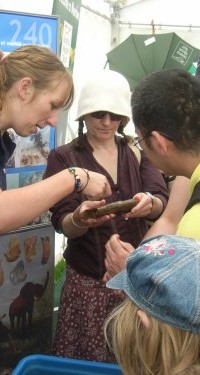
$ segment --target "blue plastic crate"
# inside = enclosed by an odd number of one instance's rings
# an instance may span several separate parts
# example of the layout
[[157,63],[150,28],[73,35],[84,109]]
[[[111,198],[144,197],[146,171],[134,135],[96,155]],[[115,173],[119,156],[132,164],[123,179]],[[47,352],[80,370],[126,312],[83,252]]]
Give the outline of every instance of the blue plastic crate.
[[118,365],[98,362],[94,362],[81,360],[70,359],[58,357],[43,355],[30,355],[25,357],[19,362],[17,366],[12,373],[12,375],[123,375]]

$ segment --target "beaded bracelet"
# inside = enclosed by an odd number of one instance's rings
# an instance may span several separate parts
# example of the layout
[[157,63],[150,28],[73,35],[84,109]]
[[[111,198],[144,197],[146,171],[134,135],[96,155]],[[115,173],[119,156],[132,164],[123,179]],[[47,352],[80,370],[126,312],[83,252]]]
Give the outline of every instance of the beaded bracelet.
[[87,180],[85,185],[81,190],[81,180],[79,176],[79,175],[76,174],[76,169],[75,167],[71,167],[67,169],[70,170],[68,171],[74,175],[75,183],[74,191],[79,192],[83,192],[83,191],[86,187],[87,186],[90,179],[89,173],[90,172],[85,169],[83,168],[80,169],[83,169],[86,174],[87,178]]
[[70,167],[69,169],[68,167],[69,172],[73,174],[74,176],[75,182],[74,191],[79,192],[81,191],[81,181],[79,175],[76,174],[76,169],[74,167]]

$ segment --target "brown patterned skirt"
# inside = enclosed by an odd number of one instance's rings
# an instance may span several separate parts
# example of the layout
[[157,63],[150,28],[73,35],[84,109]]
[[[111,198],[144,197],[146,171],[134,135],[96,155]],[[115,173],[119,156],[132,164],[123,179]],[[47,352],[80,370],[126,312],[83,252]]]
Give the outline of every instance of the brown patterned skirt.
[[72,268],[68,267],[66,273],[66,278],[62,289],[56,331],[52,351],[53,355],[71,358],[102,362],[110,362],[115,363],[116,361],[113,354],[109,350],[104,339],[103,326],[105,319],[108,314],[121,300],[111,289],[106,288],[105,283],[99,281],[87,276],[81,275],[76,272]]

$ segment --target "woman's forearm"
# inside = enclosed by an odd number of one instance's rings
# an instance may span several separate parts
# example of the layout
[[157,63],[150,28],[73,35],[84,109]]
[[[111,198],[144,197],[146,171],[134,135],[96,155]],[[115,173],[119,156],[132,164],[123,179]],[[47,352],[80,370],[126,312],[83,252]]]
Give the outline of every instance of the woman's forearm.
[[[34,184],[20,188],[0,192],[0,210],[1,214],[0,225],[0,234],[3,234],[21,227],[33,220],[43,212],[47,210],[60,200],[74,191],[75,187],[75,182],[74,175],[67,169],[48,178]],[[86,186],[84,193],[94,197],[98,197],[103,195],[106,196],[111,193],[110,187],[107,180],[104,175],[89,171],[90,180],[87,180],[87,176],[84,170],[80,168],[76,168],[76,172],[80,179],[82,187]]]

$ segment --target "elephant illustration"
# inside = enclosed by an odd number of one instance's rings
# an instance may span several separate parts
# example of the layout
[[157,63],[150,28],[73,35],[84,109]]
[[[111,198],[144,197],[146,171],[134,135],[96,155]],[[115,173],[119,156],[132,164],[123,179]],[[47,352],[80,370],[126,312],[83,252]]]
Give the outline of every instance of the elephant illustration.
[[16,327],[19,329],[20,328],[24,328],[27,326],[31,326],[32,324],[32,319],[34,304],[34,299],[37,298],[41,298],[43,295],[47,286],[49,278],[49,272],[47,272],[47,276],[44,285],[43,285],[36,283],[28,282],[21,288],[20,293],[11,303],[9,309],[9,315],[11,327],[12,330],[16,329],[15,328],[15,317],[17,321]]

